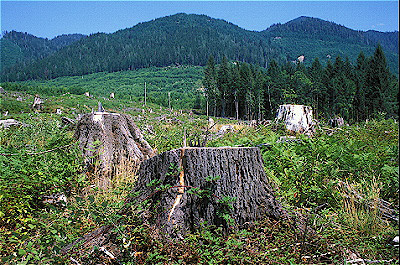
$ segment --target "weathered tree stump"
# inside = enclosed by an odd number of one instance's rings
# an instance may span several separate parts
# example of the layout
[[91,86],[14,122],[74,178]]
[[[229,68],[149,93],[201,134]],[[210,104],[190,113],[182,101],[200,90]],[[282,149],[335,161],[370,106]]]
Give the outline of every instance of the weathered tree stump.
[[333,118],[328,120],[328,124],[332,127],[343,127],[345,125],[344,120],[342,117],[335,117]]
[[285,104],[287,105],[280,105],[279,110],[278,108],[276,120],[279,121],[283,121],[285,125],[287,130],[297,133],[302,133],[307,135],[311,135],[315,132],[315,128],[313,120],[312,109],[310,106]]
[[[282,218],[286,213],[276,199],[264,172],[262,159],[259,148],[242,148],[222,147],[220,148],[184,148],[168,151],[143,162],[140,167],[138,179],[134,192],[140,194],[132,201],[141,202],[149,199],[151,207],[145,215],[150,223],[162,234],[169,238],[182,238],[188,231],[192,231],[203,224],[221,226],[225,228],[236,228],[245,226],[265,217],[271,217],[275,219]],[[149,183],[156,184],[149,187]]]
[[103,112],[96,112],[83,115],[78,124],[75,132],[75,136],[79,141],[79,146],[83,152],[89,171],[95,171],[96,175],[96,185],[101,188],[105,188],[109,187],[111,179],[117,174],[122,171],[128,171],[135,172],[135,168],[143,161],[154,155],[154,151],[143,137],[140,131],[129,115]]
[[[287,219],[297,226],[296,219],[287,212],[276,199],[263,169],[263,163],[259,148],[253,147],[247,148],[243,147],[237,148],[228,147],[214,148],[183,148],[165,152],[142,162],[139,172],[138,180],[130,198],[126,200],[126,207],[120,211],[120,216],[126,216],[132,213],[132,209],[141,216],[147,227],[151,229],[152,237],[156,237],[162,240],[181,240],[187,233],[192,232],[204,225],[222,226],[226,232],[230,229],[244,228],[248,225],[267,217],[277,220]],[[105,225],[64,247],[61,252],[65,254],[72,249],[78,248],[81,253],[98,246],[111,252],[116,261],[122,255],[119,249],[117,237],[112,225]],[[144,203],[146,207],[137,207]],[[227,200],[232,202],[230,208]]]
[[37,95],[35,95],[34,101],[32,105],[32,109],[36,110],[40,110],[44,107],[43,106],[42,104],[45,102]]

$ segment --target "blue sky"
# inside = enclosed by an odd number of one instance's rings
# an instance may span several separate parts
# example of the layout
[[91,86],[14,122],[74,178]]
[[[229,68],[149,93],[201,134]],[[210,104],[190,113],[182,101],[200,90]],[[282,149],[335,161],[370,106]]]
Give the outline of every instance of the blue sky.
[[275,23],[284,23],[300,16],[311,16],[334,22],[356,30],[367,30],[372,29],[382,31],[391,31],[398,30],[399,15],[398,10],[398,1],[348,1],[344,2],[334,1],[247,1],[146,1],[142,2],[136,1],[121,1],[117,2],[107,1],[1,1],[1,30],[13,30],[27,32],[40,37],[52,38],[60,34],[77,33],[89,34],[99,32],[111,33],[124,28],[131,27],[140,22],[148,21],[156,18],[181,12],[207,15],[216,18],[223,19],[248,30],[263,30]]

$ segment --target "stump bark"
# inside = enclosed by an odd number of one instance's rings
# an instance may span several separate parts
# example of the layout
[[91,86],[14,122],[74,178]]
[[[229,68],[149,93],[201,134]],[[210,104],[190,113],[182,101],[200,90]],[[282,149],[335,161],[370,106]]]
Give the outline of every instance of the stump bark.
[[283,121],[285,125],[287,130],[297,133],[302,133],[307,135],[311,135],[315,132],[315,128],[313,120],[312,108],[309,106],[285,104],[287,105],[280,105],[279,110],[278,108],[276,120],[279,121]]
[[144,138],[142,134],[129,115],[103,112],[96,112],[83,115],[79,121],[75,133],[75,137],[79,142],[79,146],[83,152],[88,170],[96,173],[96,185],[100,188],[105,188],[109,187],[111,179],[117,174],[122,171],[129,171],[133,173],[140,163],[154,155],[155,152]]
[[[147,199],[151,206],[149,211],[145,215],[149,222],[162,234],[170,238],[182,238],[188,231],[193,231],[203,224],[221,226],[226,229],[243,227],[267,216],[276,219],[282,218],[286,214],[281,205],[276,199],[264,171],[262,158],[259,149],[255,147],[243,148],[221,147],[223,148],[182,148],[166,152],[145,161],[141,165],[136,186],[134,193],[140,194],[132,200],[140,203]],[[149,187],[149,183],[156,183],[158,184]]]

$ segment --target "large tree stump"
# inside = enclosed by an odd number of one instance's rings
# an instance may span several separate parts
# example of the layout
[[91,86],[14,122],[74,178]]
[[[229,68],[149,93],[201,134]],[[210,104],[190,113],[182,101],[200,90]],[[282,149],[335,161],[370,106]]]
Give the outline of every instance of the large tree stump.
[[[182,148],[166,152],[145,161],[141,165],[135,191],[139,194],[133,201],[139,202],[150,200],[151,209],[145,215],[158,231],[170,238],[181,238],[189,231],[193,231],[205,222],[209,225],[228,227],[242,227],[268,216],[277,219],[282,217],[286,214],[279,203],[275,198],[264,171],[262,158],[259,149],[255,147],[243,148],[223,147],[219,148]],[[234,199],[230,206],[222,201],[227,198]],[[157,184],[149,187],[149,183]],[[162,187],[160,191],[156,189]]]
[[279,110],[278,108],[276,120],[279,121],[283,121],[285,125],[287,130],[297,133],[302,133],[307,135],[311,135],[315,132],[315,128],[313,120],[312,109],[310,106],[285,104],[287,105],[280,105]]
[[105,188],[109,187],[111,179],[117,174],[122,171],[131,171],[133,174],[140,163],[154,155],[154,151],[143,137],[140,131],[129,115],[103,112],[96,112],[94,113],[86,114],[80,119],[76,129],[75,136],[79,141],[79,146],[83,152],[89,171],[95,171],[96,181],[96,185],[101,188]]
[[[142,219],[152,231],[151,235],[163,240],[180,239],[184,238],[187,233],[192,232],[204,225],[222,226],[225,230],[243,228],[257,221],[267,217],[280,220],[285,219],[296,222],[296,218],[288,214],[276,199],[264,172],[262,159],[259,148],[254,147],[244,148],[246,147],[234,148],[230,147],[212,148],[199,147],[201,148],[184,148],[172,150],[153,157],[143,162],[140,167],[137,183],[126,205],[120,212],[121,216],[126,216],[132,213],[141,215]],[[62,253],[67,253],[74,248],[83,253],[95,246],[111,251],[116,261],[122,255],[119,250],[117,235],[112,225],[105,225],[62,248]],[[235,198],[230,207],[221,201],[228,197]],[[143,202],[147,207],[139,207]],[[233,223],[226,219],[232,219]]]

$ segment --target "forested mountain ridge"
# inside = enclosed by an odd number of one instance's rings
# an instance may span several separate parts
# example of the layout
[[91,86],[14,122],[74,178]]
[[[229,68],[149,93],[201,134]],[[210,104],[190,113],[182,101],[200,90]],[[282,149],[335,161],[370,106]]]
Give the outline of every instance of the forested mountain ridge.
[[382,46],[387,57],[388,64],[392,72],[398,74],[398,49],[399,45],[398,38],[398,31],[394,32],[381,32],[370,30],[365,32],[354,30],[338,24],[311,17],[302,16],[284,24],[275,24],[260,33],[273,44],[272,45],[279,46],[286,52],[288,60],[294,60],[301,55],[305,55],[305,64],[310,65],[313,59],[319,58],[321,63],[325,64],[329,61],[338,56],[344,58],[348,57],[354,63],[361,49],[367,55],[372,55],[378,43]]
[[75,43],[46,58],[26,67],[16,66],[5,72],[3,76],[8,80],[21,80],[43,78],[51,78],[69,75],[81,75],[103,71],[110,72],[156,66],[166,66],[175,64],[204,65],[211,53],[219,60],[225,55],[234,60],[247,61],[264,65],[269,58],[276,57],[280,51],[272,51],[262,37],[255,32],[247,31],[227,22],[202,15],[195,15],[177,14],[138,24],[133,27],[118,31],[112,34],[97,33],[90,36],[81,42]]
[[3,71],[2,76],[3,81],[8,81],[38,79],[50,79],[62,76],[73,76],[105,71],[110,72],[143,68],[153,66],[163,66],[184,64],[189,65],[205,65],[209,56],[213,55],[218,63],[225,56],[231,60],[247,62],[265,67],[273,59],[280,63],[294,60],[301,55],[305,56],[305,64],[309,66],[314,58],[319,57],[322,64],[337,56],[348,57],[354,63],[361,49],[366,55],[372,55],[377,43],[380,42],[385,50],[389,66],[393,72],[398,73],[398,53],[394,52],[394,47],[398,47],[398,36],[394,33],[363,32],[352,30],[334,23],[313,18],[301,17],[284,24],[276,24],[264,31],[259,32],[246,30],[226,21],[201,15],[179,13],[175,15],[160,18],[109,34],[97,33],[73,43],[44,58],[28,64],[18,64]]
[[320,40],[333,41],[331,40],[340,41],[345,41],[349,43],[371,45],[375,46],[379,43],[388,51],[398,53],[398,32],[382,32],[371,30],[365,32],[351,29],[333,22],[329,22],[321,19],[310,17],[301,16],[284,24],[275,24],[262,32],[266,37],[275,36],[291,36],[302,36],[307,35],[307,37],[315,38]]
[[0,41],[1,51],[1,60],[0,64],[2,69],[13,65],[17,63],[26,63],[35,60],[42,59],[59,50],[64,47],[69,45],[76,41],[77,41],[86,36],[82,34],[66,34],[60,35],[52,39],[42,38],[26,33],[14,31],[5,32]]

